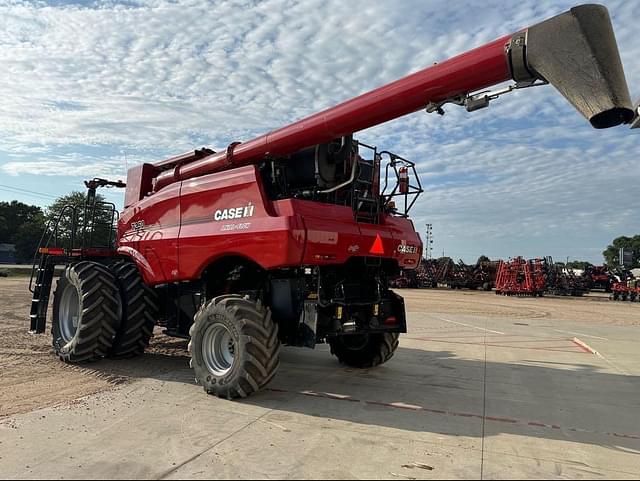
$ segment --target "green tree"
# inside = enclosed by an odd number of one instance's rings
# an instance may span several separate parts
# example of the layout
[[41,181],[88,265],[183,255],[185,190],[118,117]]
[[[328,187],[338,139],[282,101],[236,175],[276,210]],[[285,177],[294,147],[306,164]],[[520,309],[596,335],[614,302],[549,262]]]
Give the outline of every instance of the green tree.
[[43,215],[42,209],[39,207],[25,204],[14,200],[10,202],[0,202],[0,243],[15,243],[15,238],[21,225],[28,223],[42,223]]
[[477,263],[477,265],[490,263],[491,261],[491,260],[488,256],[484,255],[482,255],[478,258]]
[[585,261],[571,261],[565,266],[571,269],[585,270],[589,267],[590,267],[594,265],[589,262]]
[[619,252],[622,247],[633,251],[633,263],[632,267],[635,268],[640,267],[640,234],[632,237],[625,236],[621,236],[613,240],[613,241],[603,253],[607,265],[612,266],[616,266],[620,265]]
[[45,227],[42,219],[38,222],[28,222],[21,225],[14,237],[14,242],[16,250],[16,261],[19,263],[28,263],[32,261],[37,250]]
[[[59,198],[47,208],[45,215],[47,220],[53,228],[57,226],[51,233],[56,239],[59,247],[69,248],[73,247],[77,248],[83,245],[83,237],[85,247],[112,247],[114,239],[113,230],[113,218],[111,208],[100,205],[106,200],[99,193],[96,197],[96,205],[95,209],[85,207],[86,199],[86,193],[76,191]],[[71,244],[72,234],[74,239],[73,246]]]

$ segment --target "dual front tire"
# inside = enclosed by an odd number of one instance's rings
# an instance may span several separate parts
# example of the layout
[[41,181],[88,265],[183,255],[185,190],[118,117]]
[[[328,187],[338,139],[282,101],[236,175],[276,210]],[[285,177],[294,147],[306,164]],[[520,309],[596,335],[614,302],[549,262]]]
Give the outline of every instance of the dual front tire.
[[52,333],[54,350],[61,360],[71,363],[87,362],[106,357],[112,348],[122,316],[122,304],[116,279],[106,267],[90,262],[81,262],[67,268],[58,282],[54,297]]
[[52,331],[54,352],[65,362],[74,363],[90,362],[107,357],[112,358],[132,357],[142,354],[149,343],[157,315],[157,299],[152,289],[145,285],[135,265],[125,261],[118,262],[110,266],[88,261],[82,261],[67,267],[58,282],[54,297]]

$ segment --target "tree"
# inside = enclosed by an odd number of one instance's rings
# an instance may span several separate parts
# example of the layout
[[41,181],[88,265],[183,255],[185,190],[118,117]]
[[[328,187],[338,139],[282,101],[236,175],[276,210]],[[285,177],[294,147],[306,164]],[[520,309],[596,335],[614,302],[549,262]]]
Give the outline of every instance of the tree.
[[10,202],[0,202],[0,243],[15,243],[15,237],[21,225],[28,223],[36,223],[41,224],[43,220],[43,213],[41,208],[37,206],[28,205],[14,200]]
[[589,267],[590,267],[594,266],[590,262],[584,261],[571,261],[565,266],[571,269],[585,270]]
[[621,236],[613,240],[613,241],[603,253],[607,265],[612,266],[619,266],[620,262],[619,255],[620,248],[624,248],[633,251],[633,261],[632,268],[640,267],[640,234],[632,237],[625,236]]
[[488,256],[482,255],[478,258],[476,265],[487,264],[491,262],[491,260]]
[[37,249],[45,227],[43,220],[36,222],[28,222],[21,225],[14,237],[14,241],[16,252],[16,261],[19,263],[28,263],[32,262]]
[[[46,209],[46,218],[51,224],[53,238],[57,237],[59,247],[69,248],[73,247],[78,248],[82,246],[87,247],[112,247],[114,241],[113,228],[114,216],[110,207],[100,205],[106,200],[100,194],[96,195],[96,209],[85,208],[86,193],[76,191],[67,195],[60,197]],[[74,232],[73,228],[74,215],[76,220]],[[72,246],[72,235],[74,241]]]

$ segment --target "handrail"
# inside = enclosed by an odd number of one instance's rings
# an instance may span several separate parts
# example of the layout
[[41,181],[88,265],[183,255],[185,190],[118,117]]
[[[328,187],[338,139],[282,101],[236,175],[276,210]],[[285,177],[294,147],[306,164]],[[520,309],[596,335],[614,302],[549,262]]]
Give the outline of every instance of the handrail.
[[[71,210],[73,216],[72,220],[71,239],[71,246],[73,247],[75,239],[75,230],[77,211],[76,206],[70,205],[66,205],[61,210],[56,218],[49,221],[46,226],[41,237],[36,251],[34,255],[30,280],[29,287],[30,292],[33,293],[33,280],[38,257],[41,253],[40,250],[49,246],[49,245],[55,234],[56,245],[58,242],[58,228],[63,216],[67,210]],[[47,240],[44,244],[44,239],[49,231],[49,236]],[[52,230],[51,228],[51,224],[55,224]]]

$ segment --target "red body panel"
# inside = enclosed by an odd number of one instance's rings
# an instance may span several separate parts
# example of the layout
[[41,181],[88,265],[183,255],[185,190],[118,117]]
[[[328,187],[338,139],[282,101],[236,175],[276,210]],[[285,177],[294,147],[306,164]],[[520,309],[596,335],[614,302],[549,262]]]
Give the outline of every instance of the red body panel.
[[[262,190],[256,166],[246,166],[174,184],[125,211],[119,223],[119,252],[134,259],[141,268],[146,282],[152,285],[198,279],[205,268],[220,257],[240,256],[251,260],[266,269],[272,269],[305,265],[344,264],[350,257],[363,256],[391,258],[398,260],[400,267],[416,267],[422,252],[422,244],[410,220],[391,216],[382,216],[381,225],[356,223],[352,208],[296,199],[269,201]],[[372,254],[371,249],[379,236],[382,241],[384,254]],[[399,245],[414,247],[416,252],[406,253],[400,252]]]
[[124,210],[118,223],[118,252],[133,258],[140,268],[146,281],[150,284],[156,284],[178,280],[178,241],[180,229],[180,194],[181,184],[175,184],[155,195],[144,199],[131,208]]
[[141,200],[150,192],[152,191],[152,183],[156,168],[153,164],[140,164],[129,169],[127,175],[127,187],[125,195],[125,207],[128,207]]
[[[181,207],[182,226],[179,243],[180,279],[195,279],[212,262],[223,256],[235,255],[251,259],[266,269],[299,265],[303,257],[305,232],[301,219],[295,216],[277,216],[262,191],[256,166],[248,166],[188,181],[182,184]],[[216,212],[235,209],[246,210],[252,214],[241,218],[216,220]]]

